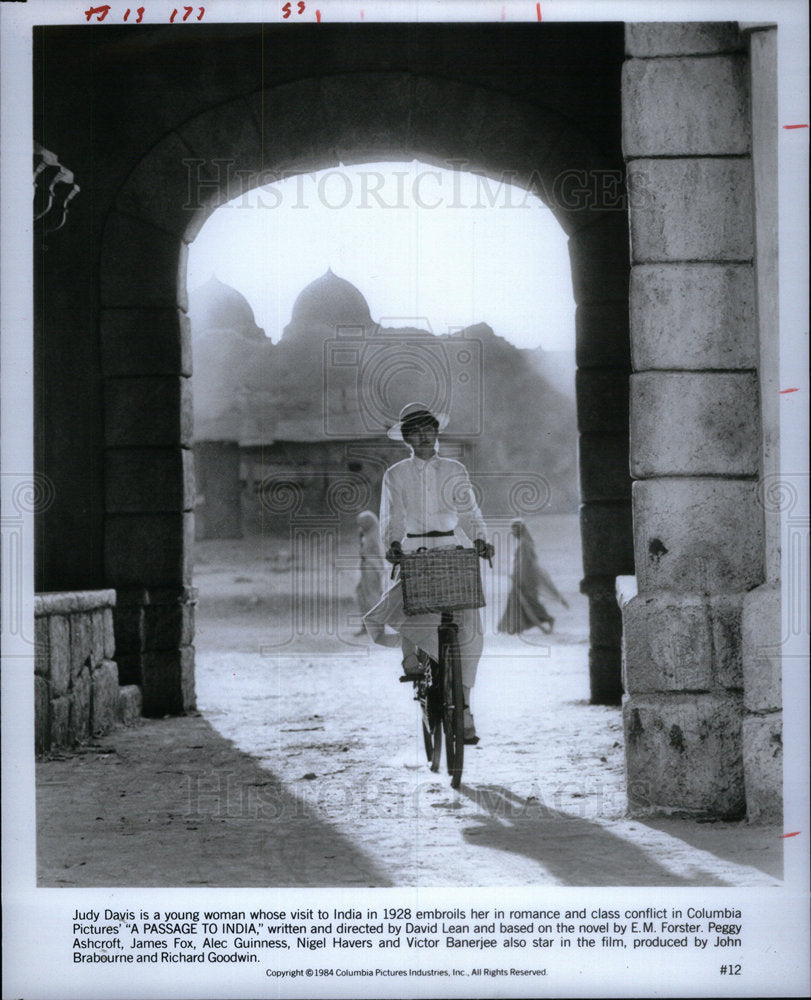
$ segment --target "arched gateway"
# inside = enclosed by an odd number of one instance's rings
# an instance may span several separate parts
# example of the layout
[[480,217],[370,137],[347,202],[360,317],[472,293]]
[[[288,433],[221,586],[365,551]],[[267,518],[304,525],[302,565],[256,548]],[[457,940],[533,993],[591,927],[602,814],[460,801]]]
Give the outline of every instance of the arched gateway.
[[[529,82],[517,93],[472,65],[440,75],[409,55],[413,35],[390,27],[381,55],[330,56],[322,72],[259,87],[209,80],[198,94],[178,82],[162,95],[172,113],[152,114],[143,151],[130,147],[121,156],[120,181],[95,221],[103,413],[103,586],[116,589],[116,655],[121,681],[140,684],[145,715],[181,712],[194,706],[192,550],[193,486],[190,352],[185,281],[187,247],[214,208],[244,191],[286,175],[350,163],[412,159],[471,170],[529,188],[549,204],[569,238],[576,314],[584,588],[590,599],[590,662],[593,701],[619,700],[622,629],[614,580],[634,573],[634,549],[640,595],[625,606],[626,735],[632,808],[739,814],[744,807],[744,594],[764,581],[763,515],[757,500],[761,434],[758,422],[758,358],[753,235],[745,220],[754,205],[748,99],[749,48],[734,26],[698,26],[670,34],[660,26],[629,26],[623,84],[623,146],[628,165],[630,206],[609,112],[590,110],[605,132],[582,127],[582,104],[600,104],[595,95],[535,96]],[[689,91],[711,85],[733,122],[714,130],[707,104]],[[629,278],[634,357],[629,454]],[[657,102],[668,102],[667,133],[660,130]],[[569,26],[557,43],[562,50],[582,28]],[[602,81],[619,68],[623,53],[616,51]],[[485,33],[473,48],[484,58]],[[630,472],[635,476],[634,531]],[[753,740],[769,738],[761,724]]]

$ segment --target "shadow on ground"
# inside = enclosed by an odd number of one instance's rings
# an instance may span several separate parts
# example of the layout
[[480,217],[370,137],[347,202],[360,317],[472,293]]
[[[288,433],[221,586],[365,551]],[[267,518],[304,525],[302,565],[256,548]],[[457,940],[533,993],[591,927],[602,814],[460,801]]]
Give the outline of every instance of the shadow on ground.
[[374,862],[332,827],[319,819],[305,801],[283,785],[277,776],[224,738],[201,716],[148,721],[132,729],[118,731],[78,751],[49,759],[37,764],[37,880],[40,887],[257,886],[386,886],[390,883]]
[[[659,863],[651,844],[645,850],[625,837],[617,835],[604,825],[551,808],[536,797],[522,798],[501,785],[463,785],[459,791],[478,806],[475,824],[464,827],[462,833],[468,844],[522,855],[535,861],[554,879],[571,886],[723,886],[741,884],[736,880],[728,880],[718,873],[717,864],[702,865],[701,855],[693,851],[686,864],[678,865],[684,839],[682,830],[690,828],[688,820],[676,827],[673,821],[663,821],[661,825],[637,822],[617,824],[629,831],[645,828],[662,832],[662,849],[668,853],[668,864]],[[701,850],[718,856],[712,836],[708,833],[693,836],[692,843]],[[773,874],[774,864],[760,870]],[[741,864],[738,850],[736,864]]]

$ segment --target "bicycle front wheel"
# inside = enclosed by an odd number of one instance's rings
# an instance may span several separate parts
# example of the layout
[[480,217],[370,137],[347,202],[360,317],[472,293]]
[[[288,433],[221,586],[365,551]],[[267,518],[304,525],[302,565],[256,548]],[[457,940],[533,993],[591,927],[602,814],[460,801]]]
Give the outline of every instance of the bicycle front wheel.
[[443,724],[445,736],[447,769],[451,777],[451,787],[458,788],[461,783],[464,753],[464,698],[462,684],[461,661],[456,624],[452,624],[441,628],[440,649],[440,670],[442,678],[443,704]]

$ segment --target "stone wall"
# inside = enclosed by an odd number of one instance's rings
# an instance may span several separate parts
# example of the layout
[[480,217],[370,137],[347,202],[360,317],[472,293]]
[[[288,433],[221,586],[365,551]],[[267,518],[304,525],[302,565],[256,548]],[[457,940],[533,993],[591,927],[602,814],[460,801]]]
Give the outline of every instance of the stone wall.
[[42,755],[53,749],[75,746],[109,730],[119,723],[132,721],[141,715],[140,690],[134,686],[120,686],[118,666],[113,658],[115,654],[113,611],[116,599],[114,590],[42,594],[35,597],[35,752]]
[[743,672],[747,593],[763,583],[765,571],[764,519],[757,481],[762,472],[758,332],[748,46],[734,24],[628,24],[623,82],[623,136],[631,202],[631,468],[638,595],[624,605],[624,716],[630,809],[634,812],[677,811],[718,816],[741,816],[745,808],[744,760],[757,754],[748,732],[760,743],[774,734],[744,718],[750,700],[774,699],[774,685],[758,694]]

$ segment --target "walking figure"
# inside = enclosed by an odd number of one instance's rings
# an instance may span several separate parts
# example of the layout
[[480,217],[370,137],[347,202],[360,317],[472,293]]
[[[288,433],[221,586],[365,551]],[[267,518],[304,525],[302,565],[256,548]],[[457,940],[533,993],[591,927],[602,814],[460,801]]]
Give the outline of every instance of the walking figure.
[[[385,589],[387,567],[380,539],[380,531],[378,518],[372,511],[366,510],[357,515],[359,538],[360,578],[356,588],[356,594],[361,617],[379,602]],[[362,627],[356,635],[366,635],[366,629]],[[379,641],[384,631],[382,628],[379,635],[375,636],[375,641]]]
[[551,633],[554,626],[554,620],[538,597],[541,592],[569,608],[568,603],[555,586],[549,575],[538,562],[534,541],[524,521],[516,518],[511,525],[512,534],[517,540],[511,580],[511,588],[504,611],[498,626],[498,631],[516,635],[537,626],[545,634]]

